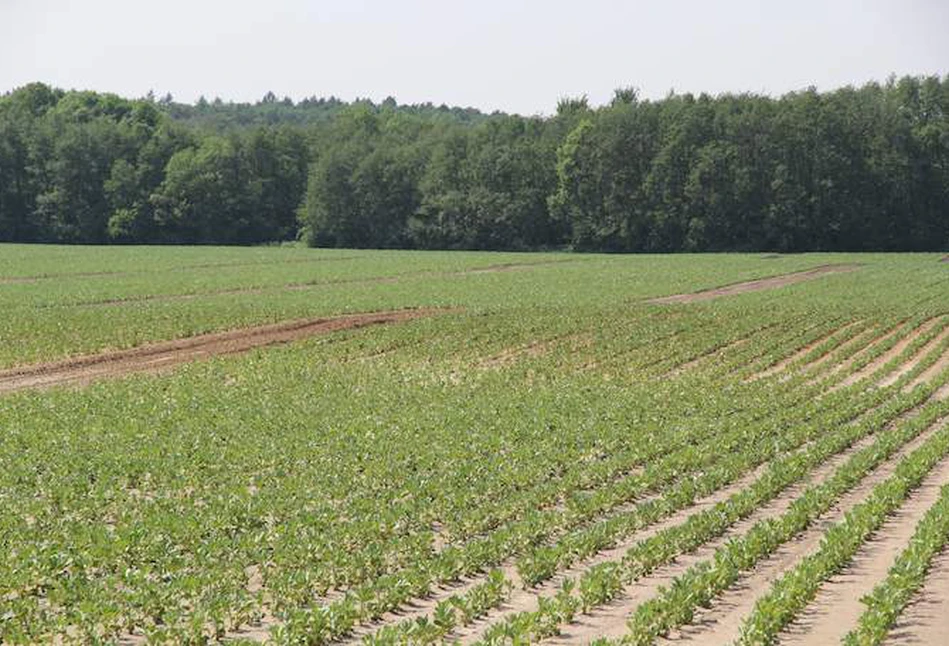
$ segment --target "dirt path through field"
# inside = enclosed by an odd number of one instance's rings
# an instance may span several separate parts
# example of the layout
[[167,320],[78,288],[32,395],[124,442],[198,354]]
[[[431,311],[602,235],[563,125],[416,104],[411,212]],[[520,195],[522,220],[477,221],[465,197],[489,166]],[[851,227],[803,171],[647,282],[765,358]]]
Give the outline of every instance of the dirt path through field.
[[858,264],[836,264],[821,266],[803,271],[760,279],[737,283],[703,291],[692,293],[674,295],[650,299],[645,302],[652,304],[688,303],[704,301],[726,296],[773,289],[814,279],[828,274],[852,272],[862,267]]
[[312,336],[373,325],[399,322],[431,315],[446,310],[415,309],[297,320],[201,335],[146,345],[134,348],[78,357],[61,361],[26,366],[0,371],[0,394],[28,388],[42,388],[68,384],[85,384],[97,379],[115,377],[132,373],[161,371],[182,363],[215,356],[245,352],[255,348],[285,343]]

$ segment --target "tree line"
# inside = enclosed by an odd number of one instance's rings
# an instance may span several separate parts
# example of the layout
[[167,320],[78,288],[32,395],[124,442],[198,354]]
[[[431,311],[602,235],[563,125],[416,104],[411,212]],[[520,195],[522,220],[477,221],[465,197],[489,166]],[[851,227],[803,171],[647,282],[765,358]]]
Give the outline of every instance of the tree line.
[[610,104],[592,108],[584,98],[561,100],[551,117],[528,117],[441,106],[310,98],[298,103],[269,94],[253,105],[200,100],[194,105],[175,103],[171,97],[130,100],[109,94],[60,90],[36,82],[0,97],[0,242],[250,244],[301,239],[314,246],[444,249],[573,249],[585,251],[638,252],[757,250],[942,250],[949,246],[949,77],[907,77],[820,93],[810,89],[781,96],[672,94],[661,100],[641,100],[634,89],[619,89]]

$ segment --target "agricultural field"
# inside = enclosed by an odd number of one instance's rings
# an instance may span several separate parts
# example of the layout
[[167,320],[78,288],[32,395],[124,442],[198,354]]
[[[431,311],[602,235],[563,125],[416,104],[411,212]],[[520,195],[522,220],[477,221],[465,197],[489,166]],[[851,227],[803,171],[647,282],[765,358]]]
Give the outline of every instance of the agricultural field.
[[943,644],[949,641],[949,266],[938,254],[671,255],[667,256],[320,250],[298,248],[56,247],[0,245],[0,641],[4,644],[441,644]]

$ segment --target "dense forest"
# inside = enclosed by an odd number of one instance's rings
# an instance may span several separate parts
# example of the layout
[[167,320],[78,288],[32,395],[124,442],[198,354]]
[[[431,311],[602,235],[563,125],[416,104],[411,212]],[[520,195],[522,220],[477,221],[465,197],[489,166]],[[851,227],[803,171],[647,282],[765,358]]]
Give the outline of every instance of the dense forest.
[[194,105],[177,104],[170,96],[132,100],[90,91],[63,91],[36,82],[0,97],[0,241],[84,243],[190,243],[252,244],[300,239],[317,246],[447,249],[570,249],[611,251],[834,250],[943,250],[949,246],[949,77],[905,77],[822,93],[810,89],[781,96],[671,94],[660,101],[641,100],[634,89],[618,89],[610,104],[592,108],[585,99],[563,99],[551,117],[527,117],[442,106],[310,98],[297,103],[268,94],[254,105],[201,100]]

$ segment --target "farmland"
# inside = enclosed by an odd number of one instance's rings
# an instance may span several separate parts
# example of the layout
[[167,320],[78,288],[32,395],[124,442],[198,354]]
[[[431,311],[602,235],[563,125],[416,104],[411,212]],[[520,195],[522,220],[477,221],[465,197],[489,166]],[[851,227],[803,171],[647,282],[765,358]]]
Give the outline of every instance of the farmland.
[[949,265],[936,254],[669,255],[665,256],[325,250],[294,248],[2,247],[0,260],[0,642],[11,643],[526,644],[936,643],[949,632],[943,609],[949,601]]

